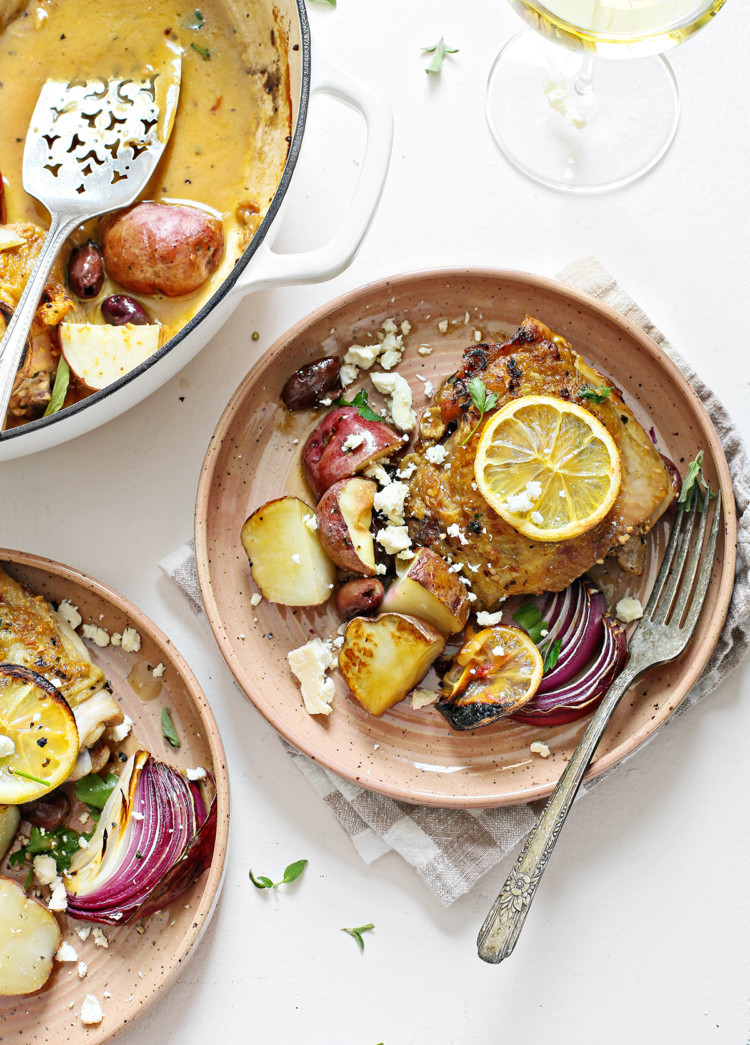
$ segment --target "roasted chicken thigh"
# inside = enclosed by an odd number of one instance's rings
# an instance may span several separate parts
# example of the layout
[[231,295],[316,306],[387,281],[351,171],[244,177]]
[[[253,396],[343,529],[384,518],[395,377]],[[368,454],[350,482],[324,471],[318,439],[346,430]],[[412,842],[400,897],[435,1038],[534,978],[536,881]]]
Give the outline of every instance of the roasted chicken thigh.
[[[585,362],[564,338],[551,332],[543,323],[527,316],[518,331],[507,342],[471,345],[464,353],[461,368],[444,382],[421,419],[415,451],[403,464],[414,463],[406,512],[413,543],[428,546],[462,567],[476,597],[472,609],[493,609],[504,596],[561,590],[614,549],[634,548],[669,506],[678,490],[674,476],[610,380]],[[539,542],[522,535],[501,518],[482,497],[475,482],[474,461],[483,425],[469,437],[480,417],[468,390],[468,382],[477,377],[497,396],[497,409],[513,398],[532,395],[552,396],[579,404],[592,413],[610,432],[620,456],[622,479],[616,502],[603,520],[587,532],[565,541]]]

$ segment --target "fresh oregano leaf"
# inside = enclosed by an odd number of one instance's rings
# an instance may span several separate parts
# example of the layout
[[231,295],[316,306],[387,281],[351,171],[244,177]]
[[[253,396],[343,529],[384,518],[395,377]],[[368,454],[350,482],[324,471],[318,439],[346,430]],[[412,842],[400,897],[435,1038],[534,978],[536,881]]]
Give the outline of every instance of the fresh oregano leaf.
[[118,782],[117,774],[109,773],[103,779],[99,774],[90,773],[78,780],[75,787],[75,792],[77,799],[93,809],[102,810]]
[[424,54],[433,54],[432,59],[425,69],[426,73],[440,73],[446,54],[458,53],[458,49],[448,47],[445,43],[443,38],[441,37],[438,43],[430,47],[421,48]]
[[68,389],[70,378],[70,371],[65,357],[61,355],[59,361],[50,400],[45,411],[44,416],[48,416],[57,412],[62,408]]
[[342,928],[341,930],[353,937],[357,942],[361,950],[364,950],[364,940],[362,936],[363,933],[373,930],[375,926],[372,922],[362,926],[349,928]]
[[560,639],[554,641],[545,654],[543,670],[546,673],[554,669],[558,661],[561,650],[561,640]]
[[368,395],[365,389],[361,388],[352,401],[348,401],[342,396],[333,403],[338,407],[348,407],[352,406],[356,407],[360,416],[364,419],[372,421],[382,421],[382,418],[368,406]]
[[161,713],[161,726],[164,737],[168,741],[170,745],[176,748],[180,746],[180,740],[175,728],[169,710],[165,706]]
[[586,385],[578,394],[578,398],[587,400],[599,404],[603,404],[611,394],[612,388],[605,386],[594,388]]
[[303,859],[304,860],[299,860],[291,864],[285,869],[283,877],[279,884],[289,884],[295,881],[302,875],[306,868],[309,860]]

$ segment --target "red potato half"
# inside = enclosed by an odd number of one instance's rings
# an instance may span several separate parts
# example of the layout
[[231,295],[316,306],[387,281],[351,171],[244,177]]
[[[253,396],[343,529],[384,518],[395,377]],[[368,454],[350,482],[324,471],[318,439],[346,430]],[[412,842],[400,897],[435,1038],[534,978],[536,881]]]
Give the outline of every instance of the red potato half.
[[118,326],[84,323],[64,323],[60,324],[60,347],[70,370],[81,384],[93,391],[104,388],[132,370],[156,352],[160,346],[160,327],[156,325],[138,325],[128,324]]
[[107,224],[103,234],[102,247],[107,275],[123,287],[136,293],[151,294],[161,293],[169,297],[183,296],[199,290],[217,269],[224,251],[224,236],[221,220],[198,208],[190,206],[142,202],[119,213]]
[[378,716],[405,697],[426,675],[431,665],[444,649],[445,640],[442,634],[430,624],[414,617],[391,613],[383,613],[375,618],[355,617],[347,626],[343,645],[339,654],[339,670],[352,693],[371,714]]
[[241,532],[241,541],[250,562],[252,575],[262,595],[271,602],[288,606],[307,606],[323,604],[333,593],[336,577],[336,567],[324,551],[315,529],[311,529],[306,521],[315,519],[314,509],[296,497],[283,497],[268,502],[256,510],[244,523]]
[[[356,407],[341,407],[329,412],[307,439],[302,449],[302,463],[305,477],[318,499],[334,483],[363,471],[369,464],[402,448],[401,436],[386,424],[361,417]],[[344,448],[348,441],[352,444],[350,448]]]
[[27,895],[18,883],[8,878],[0,877],[0,996],[29,994],[41,989],[49,978],[53,965],[54,956],[61,942],[61,933],[54,915],[38,901]]
[[410,562],[407,571],[389,587],[385,594],[381,608],[385,612],[395,612],[417,617],[430,623],[446,636],[459,631],[464,627],[468,618],[470,605],[466,588],[441,556],[428,548],[421,548]]
[[317,531],[322,547],[335,564],[348,572],[368,577],[374,576],[376,572],[374,541],[370,530],[374,498],[378,488],[374,481],[355,476],[338,481],[324,493],[317,507]]

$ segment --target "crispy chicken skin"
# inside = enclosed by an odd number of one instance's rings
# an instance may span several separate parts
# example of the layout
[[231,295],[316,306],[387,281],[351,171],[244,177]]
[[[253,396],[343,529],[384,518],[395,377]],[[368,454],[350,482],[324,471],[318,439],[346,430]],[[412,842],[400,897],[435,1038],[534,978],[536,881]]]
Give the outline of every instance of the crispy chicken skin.
[[[647,532],[672,502],[677,490],[675,481],[650,440],[610,380],[584,362],[563,337],[552,333],[545,325],[529,316],[508,342],[473,345],[464,352],[461,368],[441,385],[432,404],[421,417],[415,452],[404,461],[416,463],[405,512],[414,544],[425,544],[455,563],[460,563],[476,597],[473,610],[494,609],[501,597],[561,590],[613,550]],[[602,422],[615,440],[621,459],[622,479],[618,496],[609,514],[594,528],[576,538],[559,542],[537,542],[521,535],[493,511],[475,487],[474,460],[483,425],[465,445],[461,445],[480,417],[467,390],[467,382],[480,376],[489,392],[497,393],[499,408],[511,399],[529,395],[551,395],[583,406]],[[601,405],[580,397],[582,390],[604,386],[613,390]],[[425,452],[440,443],[448,453],[443,464],[430,463]],[[448,536],[447,529],[453,524],[459,525],[459,536]]]

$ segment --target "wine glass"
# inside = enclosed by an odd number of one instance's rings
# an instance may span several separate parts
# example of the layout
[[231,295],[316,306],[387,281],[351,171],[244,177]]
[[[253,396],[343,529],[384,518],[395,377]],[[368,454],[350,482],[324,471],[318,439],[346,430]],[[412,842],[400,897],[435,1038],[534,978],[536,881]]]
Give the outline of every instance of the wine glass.
[[493,135],[506,157],[527,176],[550,187],[580,193],[600,192],[624,185],[645,173],[662,158],[674,138],[679,118],[679,98],[674,74],[662,52],[676,46],[705,25],[722,8],[724,0],[508,0],[531,28],[522,30],[503,47],[490,70],[486,100],[487,115]]

